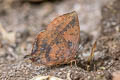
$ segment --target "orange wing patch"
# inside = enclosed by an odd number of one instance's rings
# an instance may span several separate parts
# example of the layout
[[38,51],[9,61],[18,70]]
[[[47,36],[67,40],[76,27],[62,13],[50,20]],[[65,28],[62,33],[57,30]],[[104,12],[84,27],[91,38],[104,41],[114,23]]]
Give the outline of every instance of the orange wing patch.
[[35,40],[34,45],[33,43],[33,48],[30,56],[31,56],[30,60],[34,63],[41,65],[51,66],[59,64],[65,64],[70,62],[75,59],[76,53],[78,51],[80,38],[80,30],[78,18],[77,14],[74,10],[74,12],[68,13],[58,17],[53,20],[48,26],[44,32],[39,33],[39,34]]

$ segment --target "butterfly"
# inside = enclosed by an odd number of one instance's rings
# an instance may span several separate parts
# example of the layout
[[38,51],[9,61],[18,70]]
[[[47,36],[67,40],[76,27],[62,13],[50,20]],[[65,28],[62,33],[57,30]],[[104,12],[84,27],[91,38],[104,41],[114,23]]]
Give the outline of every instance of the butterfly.
[[73,60],[75,60],[76,54],[79,48],[80,36],[80,29],[79,25],[78,16],[76,12],[74,10],[73,12],[61,15],[56,18],[49,24],[48,25],[45,30],[39,33],[35,39],[34,43],[33,44],[32,53],[31,51],[30,57],[29,59],[34,63],[38,65],[52,66],[61,64],[65,64],[69,63]]

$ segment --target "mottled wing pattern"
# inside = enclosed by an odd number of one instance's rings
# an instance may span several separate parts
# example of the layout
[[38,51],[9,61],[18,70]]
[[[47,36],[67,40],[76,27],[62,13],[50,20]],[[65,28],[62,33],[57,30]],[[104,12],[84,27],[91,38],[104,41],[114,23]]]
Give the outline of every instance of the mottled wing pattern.
[[44,32],[40,32],[40,33],[37,37],[34,43],[33,48],[31,55],[31,58],[29,59],[33,60],[31,61],[37,64],[49,66],[53,66],[53,65],[69,63],[70,61],[74,60],[74,59],[76,55],[76,53],[79,47],[80,35],[80,29],[78,19],[77,13],[76,12],[72,12],[72,13],[65,14],[61,16],[58,17],[51,22],[48,26]]

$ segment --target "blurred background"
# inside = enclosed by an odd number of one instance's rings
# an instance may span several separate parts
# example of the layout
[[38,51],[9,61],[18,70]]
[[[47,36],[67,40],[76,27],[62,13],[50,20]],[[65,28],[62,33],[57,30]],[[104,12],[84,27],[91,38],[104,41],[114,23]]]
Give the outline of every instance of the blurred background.
[[[120,1],[118,0],[0,0],[0,48],[0,56],[1,62],[8,61],[13,62],[22,59],[24,55],[30,54],[32,46],[33,40],[34,42],[35,37],[40,31],[44,30],[49,23],[55,18],[60,15],[74,11],[75,11],[78,13],[80,26],[81,31],[82,31],[91,36],[93,40],[100,36],[103,34],[109,33],[110,31],[114,30],[110,28],[112,23],[112,25],[116,25],[117,24],[114,20],[114,17],[109,20],[112,20],[107,22],[104,20],[108,19],[112,14],[113,16],[116,11],[120,12],[119,11],[114,9],[114,6],[117,8],[115,9],[119,9],[119,6],[115,6],[118,5],[119,5]],[[115,30],[120,30],[119,29],[118,26]],[[120,21],[118,20],[117,20],[118,24]],[[111,12],[107,11],[110,9]],[[116,4],[114,5],[113,4],[116,2]],[[104,26],[105,24],[105,27],[101,27]]]

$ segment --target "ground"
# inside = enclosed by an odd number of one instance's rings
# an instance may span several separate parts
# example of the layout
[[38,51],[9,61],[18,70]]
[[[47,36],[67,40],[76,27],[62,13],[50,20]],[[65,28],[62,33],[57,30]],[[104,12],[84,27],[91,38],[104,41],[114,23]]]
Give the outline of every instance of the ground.
[[[30,2],[27,0],[20,0],[22,1],[16,0],[3,0],[5,1],[0,0],[0,54],[0,80],[28,80],[38,75],[49,75],[58,77],[67,80],[68,76],[69,73],[70,75],[71,80],[112,80],[112,73],[120,70],[120,9],[119,4],[120,6],[120,0],[104,0],[100,2],[92,0],[90,4],[88,0],[80,0],[82,1],[76,0],[76,2],[73,0],[68,1],[68,0],[57,1],[55,0],[50,1],[40,0],[40,2]],[[80,48],[78,52],[77,53],[77,66],[73,64],[72,67],[68,64],[55,66],[53,67],[37,66],[25,60],[24,56],[29,54],[31,53],[32,45],[36,35],[41,31],[44,30],[47,25],[56,17],[61,14],[67,13],[76,10],[78,14],[80,22],[80,29],[81,27],[80,37],[81,41],[80,42]],[[91,51],[92,46],[94,43],[94,41],[97,41],[96,50],[95,48],[94,56],[94,60],[88,69],[86,68],[90,65],[87,64],[86,56],[88,56]],[[86,4],[90,8],[91,12],[89,10],[85,9],[84,10]],[[91,17],[85,16],[83,15],[89,15],[93,17]],[[85,28],[83,27],[88,26]],[[92,9],[91,7],[92,4]],[[94,4],[94,9],[93,7]]]

